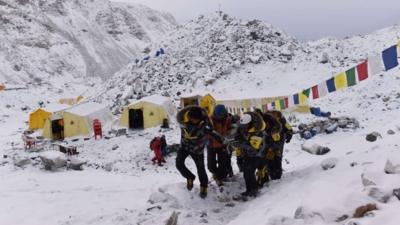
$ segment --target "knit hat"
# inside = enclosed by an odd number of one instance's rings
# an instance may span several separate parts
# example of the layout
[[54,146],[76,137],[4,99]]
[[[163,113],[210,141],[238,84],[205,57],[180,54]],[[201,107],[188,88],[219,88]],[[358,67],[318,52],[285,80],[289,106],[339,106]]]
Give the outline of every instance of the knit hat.
[[213,117],[218,118],[225,118],[228,114],[228,113],[224,105],[219,104],[215,106],[213,113]]

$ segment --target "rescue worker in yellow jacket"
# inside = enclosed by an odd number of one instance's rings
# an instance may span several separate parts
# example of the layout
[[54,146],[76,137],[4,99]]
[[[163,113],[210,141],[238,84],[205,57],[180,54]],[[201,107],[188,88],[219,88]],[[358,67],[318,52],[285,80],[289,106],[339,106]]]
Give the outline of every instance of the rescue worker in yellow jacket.
[[206,111],[198,106],[187,106],[179,112],[178,111],[177,120],[181,128],[181,141],[180,148],[177,153],[176,162],[176,166],[181,175],[187,179],[187,189],[192,191],[194,181],[196,176],[186,167],[185,162],[186,158],[189,156],[193,159],[197,169],[197,174],[200,181],[200,197],[204,198],[207,196],[208,180],[204,162],[204,151],[209,135],[214,135],[218,137],[213,130]]
[[285,143],[289,143],[291,140],[293,135],[293,131],[292,126],[288,123],[286,119],[280,111],[279,111],[273,110],[275,111],[270,111],[270,113],[275,119],[279,121],[282,127],[280,134],[281,138],[278,144],[279,149],[277,152],[277,156],[271,161],[270,166],[271,179],[279,179],[281,178],[283,169],[282,168],[282,161],[283,157],[284,145]]
[[267,139],[267,135],[265,131],[266,125],[261,115],[255,112],[247,112],[241,116],[239,122],[239,128],[237,136],[235,138],[234,146],[238,160],[238,165],[243,173],[246,186],[246,191],[240,194],[244,196],[256,196],[258,191],[258,186],[256,176],[256,169],[262,169],[265,165],[265,161],[268,148],[269,144]]

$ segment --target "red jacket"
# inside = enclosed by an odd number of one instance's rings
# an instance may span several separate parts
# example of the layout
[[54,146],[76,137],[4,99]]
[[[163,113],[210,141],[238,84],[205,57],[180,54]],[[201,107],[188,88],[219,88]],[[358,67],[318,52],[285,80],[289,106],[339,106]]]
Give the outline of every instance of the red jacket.
[[[214,130],[223,136],[226,136],[229,132],[231,128],[233,121],[233,117],[230,115],[229,114],[225,120],[217,120],[213,118],[211,118],[211,121],[213,125]],[[209,139],[209,147],[212,148],[221,148],[225,146],[220,142],[214,138],[210,136]]]

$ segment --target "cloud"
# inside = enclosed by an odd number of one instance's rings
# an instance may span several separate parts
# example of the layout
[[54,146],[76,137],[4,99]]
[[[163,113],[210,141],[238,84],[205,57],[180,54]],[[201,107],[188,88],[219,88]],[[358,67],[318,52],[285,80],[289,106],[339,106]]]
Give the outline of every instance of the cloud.
[[143,4],[158,10],[166,11],[172,13],[179,22],[184,22],[194,18],[201,14],[208,14],[216,11],[220,8],[225,12],[233,16],[247,20],[252,19],[260,19],[286,31],[288,33],[301,39],[316,39],[328,36],[341,37],[359,34],[366,34],[375,30],[396,24],[400,22],[400,0],[293,0],[190,0],[112,0],[116,1],[134,2]]

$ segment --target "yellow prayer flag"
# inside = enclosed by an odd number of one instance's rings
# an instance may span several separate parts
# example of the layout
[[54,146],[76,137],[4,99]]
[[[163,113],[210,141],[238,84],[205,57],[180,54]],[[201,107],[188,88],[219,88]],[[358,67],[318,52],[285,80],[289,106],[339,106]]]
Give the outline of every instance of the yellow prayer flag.
[[281,109],[280,105],[280,101],[278,100],[276,100],[275,103],[275,108],[276,110],[280,110]]
[[345,72],[342,72],[335,76],[334,80],[335,84],[336,90],[339,90],[344,88],[348,86],[347,82],[347,78]]
[[300,105],[308,105],[308,97],[302,92],[300,92],[299,95],[299,101]]

